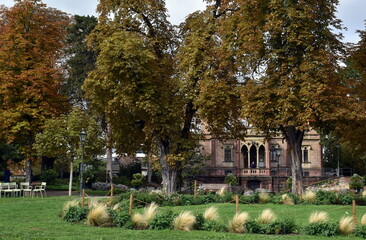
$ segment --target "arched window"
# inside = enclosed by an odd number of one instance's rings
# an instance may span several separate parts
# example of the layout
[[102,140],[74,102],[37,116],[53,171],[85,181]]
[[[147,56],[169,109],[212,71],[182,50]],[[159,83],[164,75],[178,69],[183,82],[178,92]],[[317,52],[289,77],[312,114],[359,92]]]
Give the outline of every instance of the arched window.
[[250,149],[250,168],[257,168],[257,150],[255,146],[252,146]]
[[232,149],[230,145],[226,145],[225,148],[224,157],[224,161],[232,161]]
[[249,168],[248,154],[248,150],[247,146],[244,145],[242,148],[241,153],[242,151],[242,156],[244,164],[244,168]]
[[304,163],[308,163],[309,162],[308,155],[308,149],[305,147],[303,151],[303,161]]
[[265,168],[265,148],[263,145],[259,147],[259,168]]

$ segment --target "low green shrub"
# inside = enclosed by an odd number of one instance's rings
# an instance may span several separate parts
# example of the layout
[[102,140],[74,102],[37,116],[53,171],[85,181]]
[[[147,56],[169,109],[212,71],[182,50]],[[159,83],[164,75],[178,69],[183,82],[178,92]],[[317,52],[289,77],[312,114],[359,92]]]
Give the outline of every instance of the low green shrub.
[[294,220],[289,218],[288,218],[281,220],[277,220],[270,224],[269,225],[267,229],[267,234],[284,234],[297,233],[298,231],[298,226],[296,225]]
[[222,203],[226,203],[231,202],[233,201],[234,195],[232,192],[225,192],[223,196],[219,196],[217,195],[218,202]]
[[359,195],[355,195],[356,204],[358,205],[365,206],[366,204],[366,196]]
[[363,238],[366,238],[366,225],[362,225],[357,227],[356,226],[355,235],[355,236]]
[[169,210],[168,211],[156,215],[150,223],[150,229],[155,230],[172,229],[172,224],[174,219],[177,215],[178,214],[174,214],[173,211]]
[[349,188],[352,189],[359,191],[364,185],[364,178],[361,176],[357,174],[353,174],[353,175],[350,179]]
[[277,204],[281,204],[282,202],[282,195],[280,194],[272,194],[274,195],[269,195],[271,196],[269,200],[270,203]]
[[319,190],[316,194],[316,204],[321,205],[325,205],[336,204],[337,202],[337,197],[335,193],[334,192]]
[[352,200],[353,201],[355,197],[352,193],[348,192],[343,192],[345,193],[338,193],[337,196],[337,203],[343,205],[348,205],[352,204]]
[[259,203],[259,197],[258,193],[255,193],[249,196],[247,196],[243,195],[239,197],[239,202],[243,204],[254,203]]
[[180,197],[180,201],[182,205],[186,206],[187,205],[193,205],[194,203],[194,196],[192,195],[181,195]]
[[252,220],[248,220],[250,221],[247,221],[244,225],[247,233],[250,233],[263,234],[267,231],[265,231],[265,226],[263,224],[259,224],[258,222]]
[[202,213],[197,213],[196,215],[195,213],[196,222],[194,226],[194,229],[199,230],[203,230],[203,226],[205,221]]
[[127,212],[121,211],[120,212],[112,211],[110,214],[112,218],[114,225],[118,227],[122,227],[128,229],[132,229],[133,223],[132,225],[131,217]]
[[70,206],[63,217],[64,220],[68,222],[75,223],[80,222],[86,219],[88,212],[88,208],[84,207],[85,208],[78,206]]
[[224,182],[225,183],[226,183],[232,186],[237,186],[238,184],[237,177],[235,176],[231,173],[230,173],[225,177]]
[[225,232],[226,230],[226,226],[221,223],[217,221],[209,220],[205,220],[201,228],[201,230],[205,231],[220,232]]
[[215,194],[209,194],[207,195],[203,195],[203,204],[208,204],[217,202],[217,199]]
[[244,224],[247,233],[266,234],[284,234],[297,233],[299,232],[298,227],[293,219],[285,219],[281,220],[277,220],[269,224],[261,224],[256,221],[251,220]]
[[338,233],[338,224],[330,222],[318,222],[314,223],[311,223],[305,227],[305,233],[309,235],[317,235],[324,236],[328,237],[337,235]]
[[57,180],[58,175],[56,171],[52,169],[48,169],[50,170],[46,170],[41,172],[39,177],[41,182],[47,182],[47,184],[52,185],[56,183],[56,178]]

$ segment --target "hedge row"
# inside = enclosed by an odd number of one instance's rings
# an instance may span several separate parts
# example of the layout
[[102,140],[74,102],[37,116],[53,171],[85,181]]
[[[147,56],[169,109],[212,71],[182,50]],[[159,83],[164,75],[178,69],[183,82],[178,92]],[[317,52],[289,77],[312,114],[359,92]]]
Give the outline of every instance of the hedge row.
[[[174,194],[170,195],[158,193],[138,192],[133,192],[134,200],[134,207],[143,207],[153,202],[154,202],[161,206],[176,206],[197,205],[213,203],[225,203],[234,202],[235,194],[227,192],[221,196],[210,193],[197,195],[195,199],[193,195]],[[352,204],[352,200],[356,200],[356,205],[366,205],[366,198],[361,195],[350,192],[346,192],[338,193],[319,190],[321,191],[316,192],[316,197],[313,202],[307,202],[292,194],[288,194],[293,200],[295,204],[304,204],[327,205],[337,204],[340,205],[348,205]],[[240,195],[239,198],[239,203],[244,204],[248,204],[261,203],[260,194],[256,193],[250,196]],[[281,204],[282,194],[269,194],[268,203]],[[129,201],[130,195],[132,193],[123,193],[116,196],[115,202],[120,202]]]

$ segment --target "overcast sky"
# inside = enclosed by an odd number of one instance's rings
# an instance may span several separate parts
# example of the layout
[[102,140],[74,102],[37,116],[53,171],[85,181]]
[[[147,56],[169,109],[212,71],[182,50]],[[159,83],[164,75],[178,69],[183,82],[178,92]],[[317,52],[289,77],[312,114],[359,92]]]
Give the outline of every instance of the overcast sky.
[[[340,4],[338,8],[338,12],[337,16],[342,20],[344,25],[348,30],[344,32],[344,41],[349,42],[357,42],[359,38],[356,30],[365,30],[364,20],[366,19],[366,0],[339,0]],[[48,6],[56,8],[71,14],[86,15],[95,15],[95,11],[98,1],[99,0],[43,0]],[[205,3],[201,0],[166,0],[166,5],[169,11],[171,18],[171,22],[174,24],[180,24],[188,14],[195,11],[204,9]],[[4,4],[9,7],[13,5],[13,0],[0,0],[0,4]]]

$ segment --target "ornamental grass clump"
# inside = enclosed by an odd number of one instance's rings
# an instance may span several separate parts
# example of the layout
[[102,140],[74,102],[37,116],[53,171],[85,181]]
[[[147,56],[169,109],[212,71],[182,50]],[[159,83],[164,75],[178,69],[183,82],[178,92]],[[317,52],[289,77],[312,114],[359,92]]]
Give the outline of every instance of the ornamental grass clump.
[[328,222],[327,221],[329,220],[328,213],[327,213],[323,211],[318,211],[320,212],[314,212],[310,215],[309,219],[309,223]]
[[219,219],[218,210],[216,207],[208,207],[210,208],[206,209],[203,215],[204,220],[206,221],[210,220],[215,221]]
[[153,219],[157,212],[158,206],[156,203],[152,202],[148,207],[144,208],[144,210],[143,214],[137,213],[135,213],[132,217],[132,221],[137,229],[147,229],[149,225],[149,222]]
[[355,228],[355,225],[353,223],[352,217],[343,217],[339,222],[339,229],[340,233],[344,235],[348,235],[354,232]]
[[360,224],[362,225],[366,225],[366,214],[363,214],[361,218]]
[[93,204],[93,206],[90,210],[87,216],[86,223],[87,225],[94,226],[107,226],[111,224],[111,218],[108,212],[107,207],[105,204],[101,203],[96,203],[98,204]]
[[218,196],[223,197],[225,195],[226,189],[228,187],[225,186],[223,187],[217,192],[216,193]]
[[257,222],[261,224],[268,224],[274,222],[277,218],[277,217],[274,212],[270,209],[265,209],[265,211],[264,209],[258,218],[257,217]]
[[294,205],[294,202],[292,198],[287,194],[283,194],[281,197],[281,202],[286,205]]
[[76,207],[80,206],[79,201],[75,200],[71,200],[73,201],[69,201],[64,204],[63,209],[61,213],[61,217],[64,217],[67,212],[69,211],[70,207]]
[[194,215],[189,211],[183,211],[175,218],[173,222],[173,226],[174,230],[190,231],[192,230],[195,223],[196,223],[196,219]]
[[259,198],[259,203],[268,203],[270,199],[270,195],[269,194],[265,192],[261,192],[261,194],[260,192],[258,196]]
[[316,193],[310,190],[307,190],[303,196],[302,194],[302,198],[304,202],[309,203],[315,203],[316,201]]
[[238,213],[234,216],[232,220],[229,221],[229,223],[228,228],[229,232],[238,233],[242,233],[246,232],[246,229],[244,225],[246,224],[249,219],[249,215],[247,212],[243,212],[239,214]]

